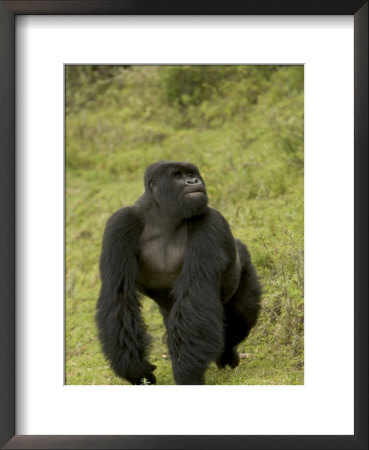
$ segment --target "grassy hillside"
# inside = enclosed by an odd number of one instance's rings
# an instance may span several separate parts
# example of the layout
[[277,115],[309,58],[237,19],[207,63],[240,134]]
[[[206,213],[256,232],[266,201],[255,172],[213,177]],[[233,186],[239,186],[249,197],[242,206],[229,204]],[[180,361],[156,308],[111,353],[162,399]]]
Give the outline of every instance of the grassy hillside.
[[[120,207],[132,204],[143,191],[143,174],[147,165],[158,160],[191,161],[198,166],[206,183],[211,206],[219,210],[230,223],[233,234],[247,243],[263,286],[262,312],[258,324],[238,351],[248,354],[237,369],[218,370],[213,363],[207,372],[206,384],[303,384],[303,298],[304,294],[303,249],[303,66],[68,66],[66,73],[66,384],[127,384],[113,373],[100,350],[94,321],[95,307],[100,285],[98,263],[104,226],[109,216]],[[167,351],[163,340],[164,332],[161,317],[154,302],[143,297],[142,302],[146,322],[153,339],[150,361],[158,366],[155,372],[159,384],[174,384],[169,360],[162,357]]]

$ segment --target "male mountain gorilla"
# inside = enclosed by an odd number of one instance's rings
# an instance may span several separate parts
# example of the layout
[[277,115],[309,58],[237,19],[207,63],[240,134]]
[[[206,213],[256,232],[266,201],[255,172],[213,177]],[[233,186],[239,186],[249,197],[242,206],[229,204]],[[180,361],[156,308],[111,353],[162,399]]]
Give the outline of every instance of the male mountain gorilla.
[[204,181],[195,165],[189,163],[161,161],[150,165],[145,172],[145,192],[133,206],[120,209],[109,219],[105,231],[100,266],[102,284],[97,306],[97,322],[103,350],[116,374],[134,384],[142,384],[144,379],[155,384],[154,367],[147,359],[147,348],[149,341],[141,315],[137,291],[151,298],[158,304],[167,330],[168,344],[176,384],[204,384],[204,372],[211,361],[215,361],[219,367],[236,367],[240,361],[235,346],[245,339],[256,322],[259,310],[260,286],[246,246],[233,238],[228,224],[219,212],[209,207]]

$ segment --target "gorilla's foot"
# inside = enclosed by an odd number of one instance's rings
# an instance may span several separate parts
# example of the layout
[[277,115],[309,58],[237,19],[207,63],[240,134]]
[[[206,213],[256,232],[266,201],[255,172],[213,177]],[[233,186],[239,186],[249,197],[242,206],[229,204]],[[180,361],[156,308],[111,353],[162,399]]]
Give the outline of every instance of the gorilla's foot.
[[229,349],[231,350],[226,349],[218,359],[216,362],[218,368],[225,368],[226,365],[228,365],[233,369],[239,365],[240,358],[236,350],[234,349]]

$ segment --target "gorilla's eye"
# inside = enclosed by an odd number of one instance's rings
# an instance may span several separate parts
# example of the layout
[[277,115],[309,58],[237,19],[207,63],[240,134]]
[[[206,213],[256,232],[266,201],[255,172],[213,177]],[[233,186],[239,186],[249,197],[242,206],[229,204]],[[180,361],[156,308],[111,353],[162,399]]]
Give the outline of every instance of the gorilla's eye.
[[174,178],[179,179],[180,179],[182,175],[180,171],[176,171],[174,174]]

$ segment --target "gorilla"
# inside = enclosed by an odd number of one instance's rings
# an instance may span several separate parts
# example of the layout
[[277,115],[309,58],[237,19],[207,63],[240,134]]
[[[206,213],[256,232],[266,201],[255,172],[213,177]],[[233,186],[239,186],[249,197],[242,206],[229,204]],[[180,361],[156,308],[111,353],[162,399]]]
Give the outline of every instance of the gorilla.
[[116,374],[134,384],[155,384],[156,378],[153,372],[156,367],[148,361],[148,346],[150,341],[140,312],[139,293],[149,297],[157,303],[164,320],[174,379],[180,385],[204,385],[204,374],[210,362],[214,361],[221,369],[228,365],[234,369],[239,363],[239,356],[235,346],[245,339],[256,322],[260,307],[261,288],[247,248],[242,242],[233,238],[229,225],[220,213],[208,206],[208,200],[205,184],[196,166],[190,163],[161,161],[147,167],[144,178],[145,192],[133,206],[121,208],[108,220],[104,234],[100,262],[101,289],[97,305],[96,322],[103,351]]

